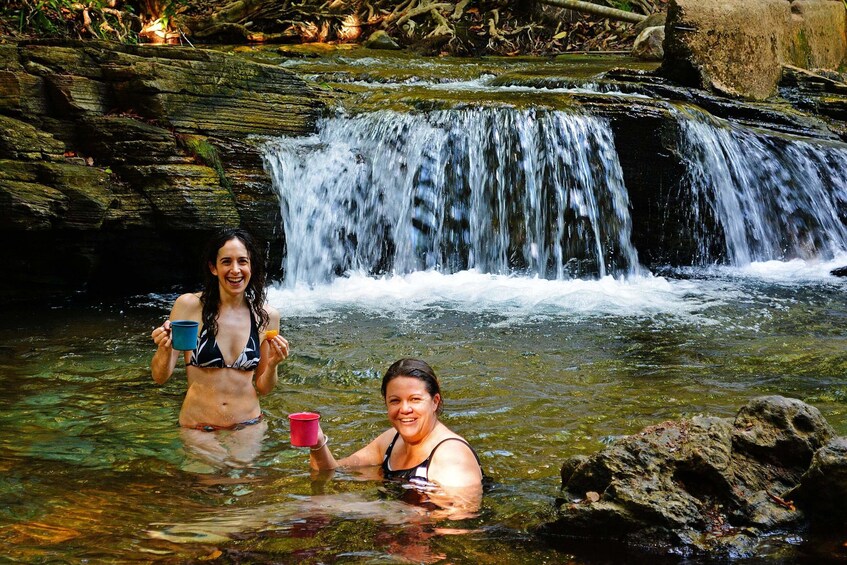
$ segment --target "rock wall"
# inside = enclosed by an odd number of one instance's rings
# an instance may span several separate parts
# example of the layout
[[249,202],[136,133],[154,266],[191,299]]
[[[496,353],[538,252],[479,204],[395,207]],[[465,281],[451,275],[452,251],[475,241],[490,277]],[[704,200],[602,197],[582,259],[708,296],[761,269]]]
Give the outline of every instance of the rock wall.
[[785,62],[798,67],[811,70],[837,70],[847,63],[847,10],[843,1],[825,0],[792,0],[791,5],[791,20],[788,52]]
[[844,65],[847,54],[847,11],[843,2],[831,0],[678,0],[671,0],[666,24],[665,57],[661,71],[664,76],[686,85],[707,88],[720,94],[762,101],[776,94],[783,66],[787,64],[807,69],[822,69],[837,70]]
[[0,283],[0,299],[3,303],[50,298],[88,289],[121,293],[147,291],[197,279],[197,256],[202,243],[215,228],[240,225],[252,230],[267,248],[271,270],[279,275],[284,244],[278,201],[262,163],[258,135],[310,133],[325,105],[322,94],[294,75],[275,66],[252,63],[217,52],[177,48],[131,46],[86,42],[34,42],[0,46],[0,227],[15,243],[14,264]]

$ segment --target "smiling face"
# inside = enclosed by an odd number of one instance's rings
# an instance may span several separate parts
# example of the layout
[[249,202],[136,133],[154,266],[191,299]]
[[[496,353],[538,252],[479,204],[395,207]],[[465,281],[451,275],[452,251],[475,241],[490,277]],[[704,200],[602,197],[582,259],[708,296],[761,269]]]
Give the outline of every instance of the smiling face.
[[390,423],[400,434],[406,443],[412,444],[423,440],[434,428],[438,422],[437,412],[441,399],[437,392],[433,398],[427,390],[426,383],[418,378],[405,376],[399,376],[391,379],[387,384],[385,399]]
[[225,242],[223,246],[218,249],[216,263],[209,265],[211,273],[217,277],[221,294],[238,294],[246,291],[251,275],[251,260],[248,250],[241,240],[234,238]]

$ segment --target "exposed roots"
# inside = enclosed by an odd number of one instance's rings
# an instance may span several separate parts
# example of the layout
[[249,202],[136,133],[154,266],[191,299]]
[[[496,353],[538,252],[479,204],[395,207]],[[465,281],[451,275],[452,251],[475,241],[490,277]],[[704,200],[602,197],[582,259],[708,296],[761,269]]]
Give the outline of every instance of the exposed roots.
[[[542,54],[569,51],[601,51],[630,49],[635,36],[632,24],[546,5],[540,0],[322,0],[80,0],[76,3],[64,2],[60,11],[47,13],[44,0],[11,0],[14,8],[0,8],[0,33],[15,26],[37,28],[29,33],[46,36],[55,35],[54,28],[69,30],[64,34],[124,41],[169,41],[182,38],[201,38],[207,42],[361,42],[377,30],[383,30],[401,44],[427,54],[482,55]],[[634,12],[646,14],[664,9],[669,0],[628,0]],[[596,3],[620,6],[616,0],[591,0]],[[150,15],[168,8],[168,16],[156,18]],[[125,8],[130,3],[140,9],[140,16]]]

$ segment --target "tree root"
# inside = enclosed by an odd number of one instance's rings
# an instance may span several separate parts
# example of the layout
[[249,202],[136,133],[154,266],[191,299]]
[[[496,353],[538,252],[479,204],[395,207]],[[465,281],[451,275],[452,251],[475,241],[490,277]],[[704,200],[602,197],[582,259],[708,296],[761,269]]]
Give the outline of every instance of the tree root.
[[135,15],[129,12],[116,9],[117,0],[111,0],[105,7],[93,2],[87,4],[79,3],[74,3],[67,7],[76,12],[81,23],[79,28],[92,37],[102,39],[112,38],[121,41],[127,40],[135,29],[140,29],[140,19]]
[[432,18],[436,21],[437,25],[436,28],[427,35],[428,38],[445,36],[451,38],[455,36],[455,29],[447,21],[443,15],[434,8],[432,8],[431,11]]
[[460,20],[464,13],[465,8],[470,1],[471,0],[462,0],[457,3],[452,14],[449,18],[455,21]]
[[432,3],[428,1],[424,4],[420,5],[413,9],[408,11],[401,17],[397,21],[396,25],[401,26],[410,19],[422,14],[429,12],[436,13],[440,10],[448,9],[452,7],[452,4],[444,2],[445,3]]

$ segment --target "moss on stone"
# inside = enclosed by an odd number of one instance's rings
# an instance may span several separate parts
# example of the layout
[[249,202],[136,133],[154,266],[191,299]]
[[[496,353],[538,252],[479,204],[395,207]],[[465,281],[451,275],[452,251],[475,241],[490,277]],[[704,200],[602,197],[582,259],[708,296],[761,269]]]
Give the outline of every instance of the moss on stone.
[[193,157],[214,170],[217,174],[219,178],[221,186],[226,190],[233,199],[235,198],[232,188],[232,183],[227,175],[221,159],[216,148],[206,137],[194,135],[181,135],[177,137],[180,143]]
[[801,28],[796,31],[792,45],[793,49],[792,58],[794,63],[804,68],[810,68],[811,60],[811,47],[805,30]]

